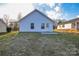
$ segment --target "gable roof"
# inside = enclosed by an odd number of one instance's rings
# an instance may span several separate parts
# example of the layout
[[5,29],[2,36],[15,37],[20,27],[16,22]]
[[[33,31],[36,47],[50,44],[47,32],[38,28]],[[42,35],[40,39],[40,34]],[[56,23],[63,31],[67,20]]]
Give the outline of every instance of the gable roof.
[[6,27],[8,25],[2,20],[4,19],[0,19],[0,21],[4,24],[5,24]]
[[79,18],[74,18],[76,19],[72,19],[67,22],[72,22],[79,21]]
[[36,9],[34,10],[25,16],[21,19],[20,18],[19,22],[31,14],[36,11],[40,13],[42,15],[48,19],[53,22],[55,22],[55,21],[51,19],[41,12],[38,10]]
[[76,21],[79,21],[79,18],[74,18],[76,19],[72,19],[68,21],[62,22],[64,23],[60,23],[58,24],[63,24],[72,23]]

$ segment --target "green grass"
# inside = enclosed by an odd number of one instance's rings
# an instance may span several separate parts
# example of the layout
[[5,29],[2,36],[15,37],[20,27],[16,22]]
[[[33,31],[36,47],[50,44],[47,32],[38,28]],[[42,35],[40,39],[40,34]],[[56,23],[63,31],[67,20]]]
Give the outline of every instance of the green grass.
[[0,36],[0,55],[79,55],[79,34],[75,33],[62,33],[49,35],[44,34],[46,35],[39,33],[24,33],[14,32],[10,32],[12,33],[8,33]]
[[7,40],[9,37],[9,39],[15,36],[18,32],[15,31],[15,32],[6,33],[6,34],[0,36],[0,40]]

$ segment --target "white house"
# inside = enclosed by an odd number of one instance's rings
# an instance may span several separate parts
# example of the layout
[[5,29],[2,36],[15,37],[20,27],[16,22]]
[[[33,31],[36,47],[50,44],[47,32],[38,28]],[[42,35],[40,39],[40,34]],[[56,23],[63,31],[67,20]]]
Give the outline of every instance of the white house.
[[7,32],[7,26],[1,18],[0,21],[0,33]]
[[71,20],[58,24],[57,29],[70,29],[79,30],[79,18],[76,18]]
[[24,17],[19,21],[19,31],[22,32],[52,32],[53,31],[54,21],[49,18],[45,15],[36,9],[34,10],[30,13]]
[[68,23],[64,24],[59,24],[57,27],[57,29],[71,29],[72,28],[72,24],[71,23]]

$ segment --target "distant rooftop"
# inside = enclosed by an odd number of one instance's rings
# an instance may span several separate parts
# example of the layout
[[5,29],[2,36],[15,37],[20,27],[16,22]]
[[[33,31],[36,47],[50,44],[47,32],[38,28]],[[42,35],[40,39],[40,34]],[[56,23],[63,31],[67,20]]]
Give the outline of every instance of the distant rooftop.
[[62,22],[64,23],[58,23],[60,24],[71,23],[77,21],[79,21],[79,18],[75,18],[73,19],[72,19],[68,21]]

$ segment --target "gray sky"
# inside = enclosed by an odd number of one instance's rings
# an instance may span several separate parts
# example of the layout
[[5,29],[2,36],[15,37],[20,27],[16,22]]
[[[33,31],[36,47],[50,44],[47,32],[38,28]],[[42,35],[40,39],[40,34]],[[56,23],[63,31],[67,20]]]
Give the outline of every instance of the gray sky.
[[7,4],[0,4],[0,18],[3,18],[4,13],[5,14],[9,16],[9,17],[13,19],[17,19],[18,12],[19,14],[21,11],[22,15],[22,16],[26,15],[35,8],[33,7],[32,3],[22,4],[24,3],[18,3],[14,4],[16,3],[12,4],[13,3],[9,4],[11,3]]

